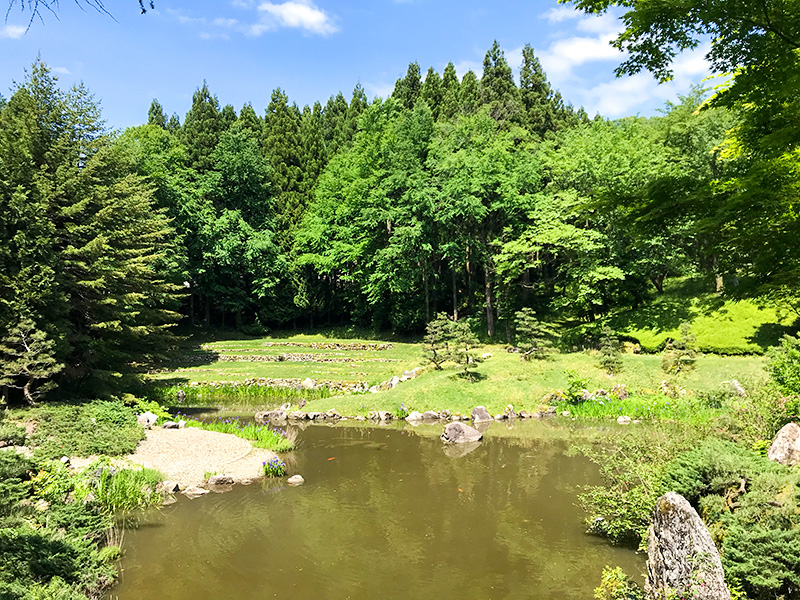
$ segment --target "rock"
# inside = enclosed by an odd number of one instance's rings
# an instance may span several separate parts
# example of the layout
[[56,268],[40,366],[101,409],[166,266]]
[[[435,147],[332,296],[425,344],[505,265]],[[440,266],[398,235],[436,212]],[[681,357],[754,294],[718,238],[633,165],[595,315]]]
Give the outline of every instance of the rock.
[[519,413],[519,418],[524,419],[532,418],[532,415],[527,412],[528,411],[521,410]]
[[209,493],[209,490],[195,486],[191,486],[183,490],[183,494],[189,498],[192,499]]
[[413,411],[404,419],[408,422],[417,422],[423,420],[423,414],[417,411]]
[[342,417],[343,416],[334,409],[329,409],[325,414],[326,418],[337,420],[341,419]]
[[611,388],[610,394],[616,397],[621,400],[626,400],[629,396],[629,392],[624,384],[616,384]]
[[631,424],[632,420],[630,416],[622,415],[617,418],[617,423],[621,425],[627,425]]
[[355,417],[355,420],[358,421],[362,422],[367,420],[367,418],[362,415],[360,415]]
[[416,367],[410,371],[412,379],[417,377],[422,370],[423,370],[422,367]]
[[307,416],[309,420],[323,420],[324,418],[323,413],[319,412],[308,412]]
[[166,480],[157,485],[157,490],[170,494],[175,493],[180,491],[180,487],[179,483],[175,481]]
[[473,409],[472,414],[472,418],[473,422],[490,421],[494,420],[489,413],[484,406],[478,406]]
[[404,371],[402,374],[402,377],[409,379],[413,378],[414,376],[415,375],[411,372],[413,371],[405,370]]
[[70,458],[67,456],[63,456],[60,458],[60,462],[66,466],[70,466]]
[[224,475],[214,475],[208,478],[207,483],[210,485],[231,485],[234,483],[234,479],[230,476]]
[[393,415],[391,412],[387,411],[377,411],[377,413],[379,420],[384,421],[390,421],[393,419]]
[[137,418],[137,422],[144,428],[148,429],[154,425],[158,421],[158,416],[148,410],[147,412],[140,414]]
[[459,414],[454,414],[452,415],[451,416],[451,420],[456,421],[461,421],[463,417]]
[[423,414],[423,419],[428,420],[437,420],[439,419],[439,415],[436,411],[432,411],[428,410],[430,411],[425,411]]
[[242,479],[240,482],[241,485],[248,486],[252,484],[254,482],[250,479]]
[[300,400],[298,404],[298,408],[300,409],[304,408],[304,407],[306,404],[307,403],[305,398],[304,398]]
[[42,512],[44,512],[49,509],[50,505],[50,503],[43,499],[39,499],[35,504],[34,507],[37,511]]
[[307,389],[309,390],[314,388],[315,386],[315,381],[309,378],[305,378],[307,379],[303,380],[301,384],[300,384],[302,389]]
[[504,413],[500,413],[502,414],[497,414],[494,416],[494,420],[499,421],[507,419],[508,417],[509,416]]
[[254,420],[264,423],[268,421],[285,421],[287,418],[287,411],[280,409],[276,409],[278,410],[263,411],[257,412],[254,416]]
[[186,427],[186,421],[184,420],[179,420],[178,423],[178,428],[181,429],[182,429]]
[[569,417],[570,416],[570,412],[567,410],[563,410],[565,411],[562,411],[561,415],[565,417]]
[[288,485],[293,486],[299,486],[304,484],[305,482],[304,478],[300,475],[298,474],[292,476],[288,478],[287,483]]
[[280,406],[280,410],[283,411],[289,411],[291,408],[291,403],[287,402]]
[[800,461],[800,426],[792,422],[784,426],[776,435],[768,451],[768,459],[784,465],[791,466],[797,465]]
[[484,361],[485,360],[490,358],[494,356],[493,355],[492,353],[483,353],[481,357]]
[[703,600],[730,600],[730,593],[724,581],[724,574],[719,554],[708,531],[697,513],[683,496],[669,491],[657,500],[648,534],[647,580],[645,586],[645,595],[648,600],[660,600],[667,597],[692,598]]
[[394,376],[387,382],[386,387],[389,389],[393,389],[397,387],[399,385],[400,381],[399,377],[395,376]]
[[449,410],[445,409],[445,410],[439,412],[439,418],[443,420],[449,420],[451,417],[451,413]]
[[179,425],[177,422],[171,421],[167,421],[163,423],[162,428],[165,429],[179,429]]
[[370,387],[368,391],[371,393],[377,393],[381,390],[380,389],[378,385],[373,385],[375,386]]
[[475,442],[482,440],[482,434],[477,430],[461,422],[451,422],[446,425],[441,436],[443,442],[453,444]]
[[308,419],[308,414],[305,412],[299,411],[295,411],[288,413],[287,417],[291,420],[304,420]]
[[176,392],[176,397],[177,403],[183,403],[185,400],[186,395],[184,390],[180,389]]

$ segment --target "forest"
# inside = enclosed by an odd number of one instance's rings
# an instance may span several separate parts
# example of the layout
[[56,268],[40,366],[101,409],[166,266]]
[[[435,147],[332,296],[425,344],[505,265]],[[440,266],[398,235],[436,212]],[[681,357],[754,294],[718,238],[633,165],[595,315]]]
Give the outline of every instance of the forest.
[[145,124],[118,132],[105,127],[97,101],[84,85],[63,91],[48,66],[38,59],[0,107],[0,351],[5,389],[32,402],[56,384],[104,393],[122,388],[129,374],[168,351],[176,323],[233,328],[245,332],[349,323],[379,331],[420,334],[439,311],[467,320],[489,340],[513,340],[513,314],[527,307],[541,320],[572,325],[600,320],[616,311],[641,306],[664,292],[665,281],[684,276],[702,277],[710,290],[797,312],[798,159],[797,140],[796,51],[783,58],[781,83],[748,73],[714,91],[698,87],[655,117],[608,120],[569,105],[551,86],[530,44],[525,47],[518,82],[497,42],[485,54],[481,76],[469,70],[460,80],[451,61],[441,74],[412,62],[388,98],[369,101],[359,84],[348,100],[343,94],[300,108],[276,87],[262,116],[249,103],[239,109],[221,103],[204,82],[195,90],[190,111],[181,119],[153,99]]

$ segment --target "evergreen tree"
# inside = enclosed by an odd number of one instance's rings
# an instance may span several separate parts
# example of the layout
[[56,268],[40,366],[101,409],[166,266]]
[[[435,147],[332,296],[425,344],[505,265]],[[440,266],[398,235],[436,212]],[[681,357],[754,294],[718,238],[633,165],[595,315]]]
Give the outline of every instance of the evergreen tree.
[[405,77],[398,79],[393,92],[391,96],[407,109],[411,109],[420,97],[422,85],[421,80],[420,66],[416,61],[409,64]]
[[219,103],[216,96],[212,96],[205,81],[202,86],[196,90],[193,96],[192,106],[185,118],[180,133],[181,140],[188,150],[189,160],[189,166],[201,174],[207,172],[211,167],[211,156],[225,127],[220,115]]
[[340,142],[339,146],[350,143],[356,134],[358,127],[358,121],[360,116],[366,109],[368,105],[367,97],[360,83],[354,88],[351,100],[346,113],[346,123],[343,137]]
[[623,367],[621,345],[618,336],[607,325],[602,328],[602,334],[600,340],[600,365],[608,374],[612,376],[621,372]]
[[154,98],[150,106],[148,113],[148,124],[156,125],[164,129],[167,129],[167,118],[162,105]]
[[521,360],[526,361],[532,359],[543,360],[551,353],[555,351],[551,339],[554,333],[536,317],[536,313],[531,309],[526,307],[515,313],[515,327],[517,346],[521,352]]
[[420,98],[428,104],[432,112],[434,119],[438,118],[439,113],[443,98],[444,91],[442,81],[438,73],[430,66],[421,90]]
[[251,104],[247,103],[241,108],[239,115],[238,120],[242,127],[248,130],[260,143],[262,135],[263,123],[257,115]]
[[23,317],[20,321],[10,327],[7,334],[0,341],[0,386],[21,389],[25,401],[32,406],[38,398],[55,387],[54,377],[65,367],[56,357],[56,344],[42,328],[38,328],[30,318]]
[[483,63],[483,75],[480,82],[480,100],[482,104],[488,105],[491,116],[499,121],[505,121],[517,117],[520,111],[519,92],[514,82],[512,72],[496,39],[491,49],[486,53]]
[[166,128],[169,132],[175,134],[179,134],[181,127],[180,119],[176,113],[173,113],[170,117],[167,123]]
[[228,130],[231,126],[238,118],[235,110],[233,106],[227,103],[222,109],[220,113],[221,131],[223,132]]
[[466,115],[474,114],[477,110],[480,102],[480,85],[476,75],[473,71],[469,70],[462,79],[459,94],[459,114]]
[[349,129],[347,123],[348,104],[342,93],[340,92],[335,96],[330,97],[322,114],[323,135],[325,143],[327,157],[332,157],[342,147],[348,142]]
[[520,72],[520,92],[521,100],[525,113],[522,119],[523,125],[542,139],[551,138],[556,128],[556,103],[553,97],[553,93],[539,61],[530,45],[526,44],[522,51],[523,61]]
[[441,104],[439,112],[439,118],[447,120],[454,117],[459,111],[459,97],[460,85],[453,62],[449,62],[444,71],[442,79],[442,95]]

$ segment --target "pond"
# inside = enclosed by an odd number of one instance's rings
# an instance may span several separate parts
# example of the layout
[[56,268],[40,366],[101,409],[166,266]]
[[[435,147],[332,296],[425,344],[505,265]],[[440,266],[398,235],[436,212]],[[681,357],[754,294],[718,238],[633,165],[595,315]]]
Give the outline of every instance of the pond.
[[138,528],[125,531],[120,580],[109,597],[122,599],[279,598],[326,600],[358,599],[405,600],[439,598],[568,599],[591,598],[605,565],[619,565],[632,575],[644,571],[644,557],[585,533],[584,514],[576,499],[582,485],[599,482],[596,467],[583,457],[569,455],[570,433],[544,423],[524,422],[509,430],[504,424],[494,423],[477,449],[445,448],[438,438],[442,425],[371,427],[346,425],[306,427],[299,436],[299,448],[288,457],[289,473],[302,473],[307,483],[299,487],[287,487],[284,479],[266,480],[193,500],[185,499],[144,516]]

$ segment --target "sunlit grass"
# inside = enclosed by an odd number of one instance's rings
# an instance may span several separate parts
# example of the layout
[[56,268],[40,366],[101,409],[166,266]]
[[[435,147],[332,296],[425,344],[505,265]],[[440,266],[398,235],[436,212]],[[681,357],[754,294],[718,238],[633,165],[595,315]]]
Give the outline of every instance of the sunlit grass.
[[237,417],[220,417],[209,420],[201,420],[190,416],[180,415],[186,422],[186,427],[197,427],[209,431],[231,434],[251,442],[255,447],[268,449],[277,452],[285,452],[293,450],[295,446],[292,440],[288,439],[285,432],[279,429],[271,429],[266,426],[243,422]]

